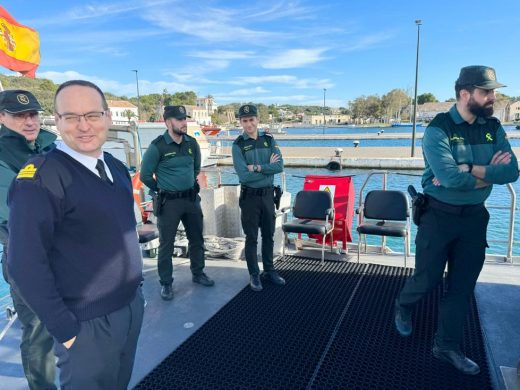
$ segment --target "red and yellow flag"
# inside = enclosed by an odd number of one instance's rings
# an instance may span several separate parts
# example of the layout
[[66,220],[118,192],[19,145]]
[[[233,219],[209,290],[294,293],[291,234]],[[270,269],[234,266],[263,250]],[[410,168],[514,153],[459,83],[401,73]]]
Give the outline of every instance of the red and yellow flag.
[[39,41],[39,36],[36,31],[26,26],[19,24],[4,8],[0,6],[0,65],[34,79],[36,70],[40,62]]

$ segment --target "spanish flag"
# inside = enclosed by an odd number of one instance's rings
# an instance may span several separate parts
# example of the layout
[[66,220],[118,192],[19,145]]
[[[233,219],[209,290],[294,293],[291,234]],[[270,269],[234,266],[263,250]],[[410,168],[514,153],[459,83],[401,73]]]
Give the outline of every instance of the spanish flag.
[[0,6],[0,65],[34,79],[36,70],[40,62],[39,41],[39,36],[36,31],[26,26],[19,24],[4,8]]

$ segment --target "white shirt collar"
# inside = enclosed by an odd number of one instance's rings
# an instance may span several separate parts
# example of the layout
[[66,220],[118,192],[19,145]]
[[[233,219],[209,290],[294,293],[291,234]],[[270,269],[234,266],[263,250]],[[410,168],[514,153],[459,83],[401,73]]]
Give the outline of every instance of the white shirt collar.
[[103,151],[98,158],[92,157],[78,152],[69,147],[64,141],[57,143],[57,149],[58,149],[67,154],[74,159],[80,163],[99,177],[99,173],[96,167],[97,161],[98,159],[103,161],[108,178],[113,182],[113,178],[110,170],[108,166],[104,160],[104,155]]

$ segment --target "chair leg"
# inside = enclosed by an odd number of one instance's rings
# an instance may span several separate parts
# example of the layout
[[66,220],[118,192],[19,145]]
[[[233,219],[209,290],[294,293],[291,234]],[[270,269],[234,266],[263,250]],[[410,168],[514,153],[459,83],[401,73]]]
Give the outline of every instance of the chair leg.
[[404,242],[404,266],[406,269],[407,265],[407,237],[405,237]]
[[323,267],[324,263],[324,253],[325,243],[326,235],[327,234],[323,235],[322,242],[322,249],[321,264]]
[[358,250],[357,259],[357,263],[359,263],[360,259],[361,243],[361,234],[358,234]]
[[282,259],[285,260],[285,253],[288,237],[287,238],[287,234],[288,233],[284,232],[284,239],[282,247]]

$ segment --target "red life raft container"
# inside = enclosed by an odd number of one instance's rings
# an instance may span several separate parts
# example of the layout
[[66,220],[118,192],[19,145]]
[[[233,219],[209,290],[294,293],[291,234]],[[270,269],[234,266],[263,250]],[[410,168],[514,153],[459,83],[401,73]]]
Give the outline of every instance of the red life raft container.
[[[347,242],[352,242],[352,224],[354,213],[355,194],[353,182],[351,176],[322,175],[305,175],[304,190],[319,190],[331,192],[333,199],[335,210],[335,227],[333,232],[334,244],[338,241],[342,241],[342,249],[346,251]],[[321,236],[315,235],[308,236],[315,239],[321,244]],[[329,235],[326,239],[327,244],[330,245],[331,236]]]

